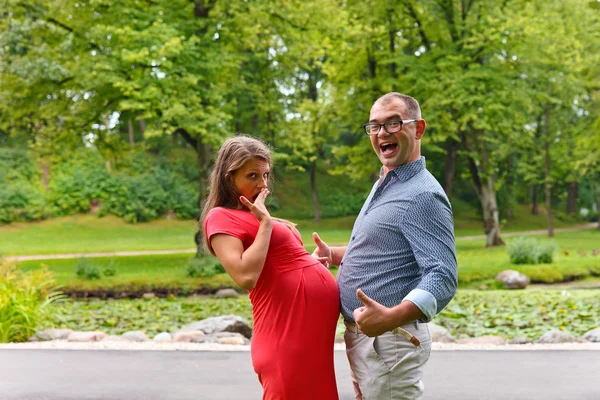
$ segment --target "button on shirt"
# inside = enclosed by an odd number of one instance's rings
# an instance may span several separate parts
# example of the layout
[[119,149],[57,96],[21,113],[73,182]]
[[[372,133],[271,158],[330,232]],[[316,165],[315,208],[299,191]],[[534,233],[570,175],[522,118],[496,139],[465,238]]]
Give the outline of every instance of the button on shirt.
[[359,287],[366,295],[387,307],[393,307],[405,300],[410,300],[423,312],[425,321],[429,321],[447,305],[455,294],[457,285],[457,266],[452,212],[450,203],[441,186],[425,167],[425,160],[422,156],[419,160],[403,165],[389,172],[376,183],[364,204],[354,225],[351,238],[340,266],[337,278],[340,291],[342,314],[345,320],[354,322],[353,311],[364,305],[356,298],[356,291]]

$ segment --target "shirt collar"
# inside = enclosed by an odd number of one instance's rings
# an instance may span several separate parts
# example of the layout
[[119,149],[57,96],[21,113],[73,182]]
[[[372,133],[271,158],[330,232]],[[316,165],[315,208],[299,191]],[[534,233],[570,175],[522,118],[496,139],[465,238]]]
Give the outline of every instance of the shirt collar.
[[[394,177],[401,182],[405,182],[409,180],[420,172],[426,168],[425,161],[425,157],[421,156],[420,158],[414,161],[400,166],[388,172],[388,174],[392,174],[391,178]],[[384,171],[383,166],[380,170],[380,182],[382,182],[384,177]]]

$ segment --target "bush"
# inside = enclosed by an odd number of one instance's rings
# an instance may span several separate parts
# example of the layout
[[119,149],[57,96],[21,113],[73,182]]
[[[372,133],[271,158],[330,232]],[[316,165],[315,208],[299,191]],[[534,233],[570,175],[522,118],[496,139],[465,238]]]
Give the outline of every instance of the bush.
[[107,277],[114,276],[117,274],[117,265],[114,260],[110,260],[102,270],[102,274]]
[[190,277],[209,277],[226,272],[222,265],[220,263],[217,258],[209,256],[205,256],[203,257],[194,257],[189,260],[189,264],[187,270],[187,275]]
[[101,275],[99,267],[94,263],[90,260],[85,258],[81,258],[77,260],[75,271],[78,278],[82,279],[93,280],[100,279]]
[[538,246],[538,263],[544,263],[551,264],[553,261],[553,255],[557,249],[557,245],[553,242],[547,242],[545,243],[540,243]]
[[511,263],[516,264],[527,264],[552,263],[554,253],[557,249],[556,244],[552,242],[540,243],[534,238],[520,237],[508,245],[507,249]]
[[25,272],[16,269],[14,265],[7,262],[0,261],[0,343],[17,342],[27,341],[45,321],[51,318],[54,311],[49,305],[65,297],[58,291],[53,275],[46,269],[38,269]]

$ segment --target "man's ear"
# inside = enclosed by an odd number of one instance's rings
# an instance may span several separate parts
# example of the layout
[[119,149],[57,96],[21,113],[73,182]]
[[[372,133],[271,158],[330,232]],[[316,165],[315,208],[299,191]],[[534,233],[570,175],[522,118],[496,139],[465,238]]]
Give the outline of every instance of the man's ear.
[[426,128],[426,122],[424,119],[420,119],[416,124],[416,139],[419,140],[421,139],[425,132]]

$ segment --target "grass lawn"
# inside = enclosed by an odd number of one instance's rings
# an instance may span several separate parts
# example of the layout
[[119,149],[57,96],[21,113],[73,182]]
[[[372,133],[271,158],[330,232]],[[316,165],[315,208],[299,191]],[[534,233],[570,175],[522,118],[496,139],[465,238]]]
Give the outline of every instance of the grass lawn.
[[[196,220],[185,221],[158,220],[147,223],[129,224],[114,216],[99,218],[93,215],[78,215],[37,222],[0,225],[0,254],[9,255],[24,255],[150,250],[186,250],[193,249],[195,245],[193,239],[197,226]],[[311,233],[317,231],[324,240],[331,244],[340,245],[348,242],[355,217],[341,217],[321,220],[320,224],[310,220],[293,220],[298,226],[307,247],[312,245]],[[503,225],[502,232],[509,232],[544,229],[546,223],[544,215],[530,216],[527,206],[519,206],[514,210],[518,218]],[[475,212],[466,210],[461,205],[455,212],[455,233],[457,237],[482,234],[482,227]],[[485,242],[482,240],[470,242],[475,246],[483,246]],[[555,226],[560,227],[569,225],[557,220]],[[583,224],[579,222],[574,225]]]
[[[571,291],[527,289],[523,291],[486,291],[460,290],[447,308],[433,321],[444,326],[457,338],[487,335],[499,335],[508,339],[518,336],[526,336],[535,340],[548,330],[557,328],[578,336],[600,325],[600,290],[575,290]],[[236,298],[224,299],[207,296],[156,298],[152,299],[90,300],[71,300],[55,305],[56,316],[45,324],[46,327],[63,327],[75,330],[98,330],[113,334],[121,334],[130,330],[143,330],[151,337],[162,331],[171,332],[195,321],[216,315],[235,314],[245,318],[252,324],[251,306],[247,295],[241,295]],[[337,333],[342,334],[345,328],[339,321]]]
[[[78,259],[63,259],[39,261],[23,261],[17,264],[22,268],[27,269],[38,268],[43,264],[54,272],[58,283],[68,292],[80,292],[100,290],[108,290],[116,296],[121,292],[136,292],[156,291],[161,294],[203,292],[223,286],[235,286],[227,274],[221,274],[208,278],[191,278],[187,276],[188,261],[193,255],[187,254],[123,257],[103,257],[86,259],[90,262],[97,265],[101,271],[107,266],[112,265],[118,270],[115,276],[103,277],[98,280],[87,280],[78,278],[75,273]],[[557,234],[555,240],[559,247],[554,264],[522,265],[511,264],[505,247],[484,248],[481,240],[457,240],[457,252],[459,268],[459,286],[465,288],[479,288],[483,286],[491,289],[499,287],[494,280],[496,273],[506,269],[514,269],[529,275],[533,282],[552,283],[583,279],[592,276],[600,276],[600,255],[592,256],[591,250],[600,247],[600,232],[593,230],[572,232],[562,232]],[[311,252],[315,246],[307,246]],[[332,269],[332,273],[337,273],[337,269]]]

